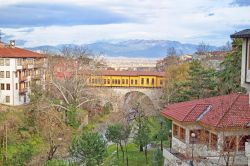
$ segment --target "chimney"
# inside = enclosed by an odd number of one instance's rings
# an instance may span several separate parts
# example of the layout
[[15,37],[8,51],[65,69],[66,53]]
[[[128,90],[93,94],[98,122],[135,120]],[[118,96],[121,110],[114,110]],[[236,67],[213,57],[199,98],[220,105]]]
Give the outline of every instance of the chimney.
[[12,48],[16,47],[15,46],[15,40],[10,40],[10,42],[9,46]]

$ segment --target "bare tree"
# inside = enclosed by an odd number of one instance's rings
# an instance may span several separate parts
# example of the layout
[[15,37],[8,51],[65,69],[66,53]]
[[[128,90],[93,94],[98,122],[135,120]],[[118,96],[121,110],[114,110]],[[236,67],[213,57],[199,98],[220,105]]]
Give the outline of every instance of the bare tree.
[[196,50],[197,54],[202,55],[206,54],[211,51],[211,46],[210,45],[203,42],[202,42],[197,46],[197,50],[196,48],[197,52]]

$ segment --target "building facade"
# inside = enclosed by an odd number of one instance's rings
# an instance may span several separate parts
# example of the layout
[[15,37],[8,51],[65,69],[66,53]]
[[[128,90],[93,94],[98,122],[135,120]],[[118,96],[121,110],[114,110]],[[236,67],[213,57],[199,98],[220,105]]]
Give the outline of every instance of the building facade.
[[43,55],[27,50],[15,47],[15,42],[11,40],[10,44],[0,43],[0,103],[3,104],[15,106],[24,104],[29,102],[29,94],[31,90],[31,85],[33,82],[38,83],[45,80],[45,58]]

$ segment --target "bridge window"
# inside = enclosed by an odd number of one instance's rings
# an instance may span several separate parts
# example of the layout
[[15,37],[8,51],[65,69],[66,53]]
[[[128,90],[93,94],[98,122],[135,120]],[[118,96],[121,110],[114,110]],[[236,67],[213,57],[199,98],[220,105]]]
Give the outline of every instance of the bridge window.
[[154,85],[154,78],[152,78],[152,85]]
[[120,80],[118,80],[118,84],[120,84]]
[[112,80],[112,84],[115,84],[115,80],[113,78]]
[[147,85],[149,85],[149,79],[148,77],[146,81]]
[[135,80],[135,85],[137,85],[137,80]]
[[117,79],[115,79],[115,84],[117,84]]
[[126,79],[126,84],[128,84],[128,79]]
[[104,84],[106,84],[106,79],[104,79]]
[[108,79],[107,82],[107,84],[110,84],[110,79]]
[[131,79],[131,83],[133,86],[133,79]]
[[141,78],[141,83],[143,86],[144,82],[144,78]]
[[125,84],[125,80],[123,78],[122,80],[122,84]]

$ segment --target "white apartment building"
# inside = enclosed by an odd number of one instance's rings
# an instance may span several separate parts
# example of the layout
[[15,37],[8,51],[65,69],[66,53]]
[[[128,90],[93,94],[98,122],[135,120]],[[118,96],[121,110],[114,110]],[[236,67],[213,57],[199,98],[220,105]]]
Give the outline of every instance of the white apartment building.
[[29,97],[31,82],[35,82],[37,83],[45,80],[45,57],[41,54],[37,53],[27,50],[15,47],[15,41],[11,41],[10,44],[7,44],[0,42],[0,103],[3,104],[15,106],[24,104],[29,102]]

